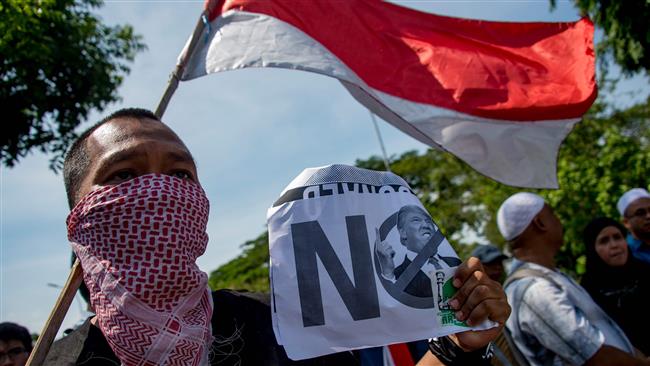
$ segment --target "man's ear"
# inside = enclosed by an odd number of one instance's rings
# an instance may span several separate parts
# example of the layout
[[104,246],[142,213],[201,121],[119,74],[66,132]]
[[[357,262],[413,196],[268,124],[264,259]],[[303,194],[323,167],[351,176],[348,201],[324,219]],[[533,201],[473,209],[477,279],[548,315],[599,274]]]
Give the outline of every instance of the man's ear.
[[627,217],[623,217],[622,220],[623,225],[627,228],[627,230],[631,232],[632,230],[631,225]]
[[544,232],[548,230],[548,226],[547,226],[545,221],[542,217],[541,212],[535,216],[531,223],[536,229],[542,232]]

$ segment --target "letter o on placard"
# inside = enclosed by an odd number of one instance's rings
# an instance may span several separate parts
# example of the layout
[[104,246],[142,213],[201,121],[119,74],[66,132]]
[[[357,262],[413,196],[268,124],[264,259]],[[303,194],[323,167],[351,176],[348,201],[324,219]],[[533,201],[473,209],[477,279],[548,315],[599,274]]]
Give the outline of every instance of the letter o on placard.
[[[376,275],[383,287],[389,295],[401,303],[412,308],[425,309],[434,308],[435,305],[433,296],[429,297],[417,297],[405,292],[403,288],[399,288],[393,283],[387,280],[381,275],[380,270],[379,260],[377,256],[376,250],[373,250],[373,258]],[[379,229],[380,241],[384,241],[392,229],[397,227],[397,218],[398,210],[384,220]]]

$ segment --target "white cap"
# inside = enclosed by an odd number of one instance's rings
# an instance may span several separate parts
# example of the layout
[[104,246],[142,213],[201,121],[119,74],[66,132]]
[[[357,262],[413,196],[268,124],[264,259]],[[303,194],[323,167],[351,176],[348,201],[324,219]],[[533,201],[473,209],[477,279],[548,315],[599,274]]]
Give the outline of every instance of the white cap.
[[633,188],[625,193],[621,196],[617,203],[617,208],[621,216],[625,216],[625,211],[630,204],[637,200],[641,198],[650,198],[650,193],[646,190],[642,188]]
[[543,198],[536,194],[525,192],[520,192],[511,196],[503,202],[497,213],[497,222],[499,230],[506,240],[512,240],[521,234],[530,224],[535,217],[542,209],[545,203]]

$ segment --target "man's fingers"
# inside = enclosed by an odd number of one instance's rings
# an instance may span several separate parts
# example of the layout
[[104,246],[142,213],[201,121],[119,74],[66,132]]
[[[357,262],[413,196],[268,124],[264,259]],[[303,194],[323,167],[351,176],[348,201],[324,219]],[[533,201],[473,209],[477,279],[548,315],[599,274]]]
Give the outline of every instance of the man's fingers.
[[460,288],[474,272],[479,271],[483,271],[482,265],[479,259],[475,257],[471,257],[459,265],[454,276],[453,284],[456,288]]
[[[461,308],[465,303],[470,295],[481,282],[486,280],[487,275],[483,272],[479,271],[474,271],[465,279],[455,295],[450,302],[453,308],[457,310]],[[453,280],[456,281],[457,277]]]
[[474,312],[474,310],[487,300],[499,299],[500,297],[498,293],[490,288],[484,284],[478,284],[473,290],[464,303],[459,308],[457,312],[457,318],[460,320],[464,320],[468,318],[470,314]]
[[471,326],[476,326],[489,319],[501,325],[503,325],[507,319],[510,313],[510,308],[505,299],[498,298],[494,299],[487,299],[481,302],[476,306],[473,309],[466,320],[467,324]]
[[490,279],[485,273],[480,262],[477,258],[472,257],[459,266],[454,277],[454,284],[459,290],[450,301],[450,305],[456,310],[456,317],[460,320],[468,321],[468,325],[475,325],[479,324],[488,318],[501,324],[505,322],[510,313],[510,308],[506,300],[504,291],[500,284]]

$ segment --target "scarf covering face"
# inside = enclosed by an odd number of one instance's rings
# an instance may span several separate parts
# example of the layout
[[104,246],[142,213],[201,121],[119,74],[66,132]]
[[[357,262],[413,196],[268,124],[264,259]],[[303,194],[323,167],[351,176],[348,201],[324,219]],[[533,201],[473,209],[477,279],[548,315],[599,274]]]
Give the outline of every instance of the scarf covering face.
[[74,207],[67,220],[68,238],[83,268],[85,282],[91,294],[91,303],[96,313],[99,327],[116,355],[124,365],[207,365],[207,355],[212,339],[211,327],[212,299],[207,284],[207,275],[198,268],[195,261],[206,249],[208,238],[206,231],[209,208],[208,199],[199,184],[166,175],[152,174],[136,178],[115,186],[99,188],[86,196]]

